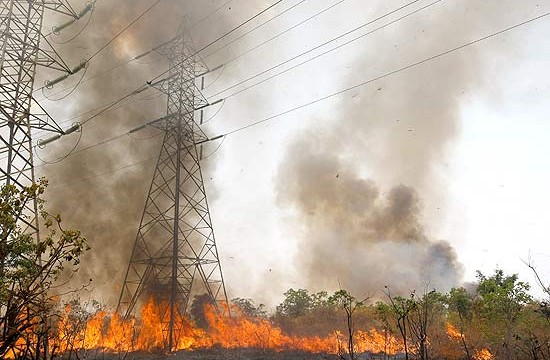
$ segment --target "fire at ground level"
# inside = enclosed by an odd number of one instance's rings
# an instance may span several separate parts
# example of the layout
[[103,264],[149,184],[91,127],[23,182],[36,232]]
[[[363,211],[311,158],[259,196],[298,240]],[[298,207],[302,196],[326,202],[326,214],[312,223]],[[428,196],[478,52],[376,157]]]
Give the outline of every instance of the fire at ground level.
[[[279,351],[262,349],[244,348],[234,349],[213,348],[209,349],[202,349],[191,351],[178,351],[173,353],[167,354],[160,352],[138,352],[126,354],[103,353],[98,350],[79,353],[81,359],[87,358],[92,359],[100,358],[106,360],[119,360],[123,358],[135,360],[162,360],[167,359],[180,360],[341,360],[340,355],[320,353],[313,353],[296,350]],[[357,356],[357,360],[380,360],[384,359],[388,360],[401,359],[405,358],[403,354],[394,355],[374,354],[364,353]]]
[[[232,349],[214,348],[210,349],[204,349],[192,351],[180,351],[169,354],[159,353],[131,353],[124,357],[131,359],[136,360],[168,359],[180,360],[338,360],[342,360],[338,355],[318,353],[318,354],[295,350],[281,351],[245,348],[241,349]],[[118,360],[121,358],[120,354],[105,354],[98,352],[88,352],[88,358],[99,358],[107,360]],[[374,359],[399,359],[405,357],[400,355],[386,357],[382,354],[377,355],[364,353],[358,356],[359,360]]]
[[[252,318],[241,313],[235,307],[232,318],[222,314],[210,305],[204,305],[204,315],[207,325],[203,329],[184,317],[179,318],[176,328],[178,329],[176,346],[170,352],[166,351],[165,331],[162,321],[163,310],[168,304],[158,304],[151,298],[143,307],[139,318],[124,320],[118,314],[100,311],[85,319],[78,319],[74,308],[66,306],[63,314],[52,327],[55,335],[50,338],[49,346],[56,358],[63,359],[200,359],[253,359],[278,360],[291,359],[316,360],[349,359],[348,334],[341,330],[333,330],[322,336],[305,336],[289,335],[267,318],[258,317]],[[395,334],[375,328],[367,329],[358,328],[353,331],[355,359],[405,359],[403,344]],[[439,347],[444,347],[444,357],[440,354],[432,359],[461,359],[463,356],[460,344],[463,336],[452,324],[448,324],[443,340],[439,340]],[[494,359],[493,355],[486,349],[481,349],[472,354],[471,360],[489,360]],[[20,353],[10,352],[6,358],[26,358],[24,341],[21,342]],[[416,359],[414,350],[409,349],[409,354]]]

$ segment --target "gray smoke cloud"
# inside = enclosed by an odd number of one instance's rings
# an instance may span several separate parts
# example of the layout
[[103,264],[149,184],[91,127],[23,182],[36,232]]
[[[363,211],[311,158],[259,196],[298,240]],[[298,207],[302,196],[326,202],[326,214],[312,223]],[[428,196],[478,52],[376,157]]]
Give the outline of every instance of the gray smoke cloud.
[[[291,138],[286,157],[279,169],[276,186],[280,206],[296,211],[296,229],[303,231],[295,263],[311,284],[319,287],[339,281],[358,294],[388,284],[405,291],[426,281],[441,290],[460,281],[461,269],[450,243],[435,240],[432,230],[445,215],[445,187],[439,174],[449,150],[460,131],[459,118],[462,101],[489,84],[481,74],[487,59],[474,47],[449,57],[392,77],[356,91],[340,102],[338,115]],[[147,130],[68,158],[56,164],[38,168],[38,174],[47,176],[51,184],[47,206],[63,214],[65,226],[82,229],[94,249],[85,255],[75,285],[93,279],[94,297],[112,304],[116,302],[132,248],[160,143],[158,133]],[[357,46],[356,57],[342,83],[348,84],[372,77],[459,44],[516,20],[514,12],[508,11],[516,2],[509,0],[451,2],[447,0],[416,16],[368,37],[367,45]],[[182,1],[164,1],[91,62],[88,75],[107,69],[172,37],[184,18],[191,25],[225,1],[186,0]],[[152,55],[82,84],[77,91],[62,101],[42,103],[58,119],[64,119],[115,99],[140,85],[165,69],[167,64],[159,55]],[[69,64],[77,64],[96,50],[152,2],[145,0],[99,1],[89,27],[74,42],[56,47]],[[96,119],[85,127],[80,148],[92,145],[163,115],[166,110],[165,97],[155,98],[155,91],[149,91],[126,100],[131,103]],[[195,44],[205,44],[266,6],[265,0],[237,1],[192,31]],[[356,13],[370,12],[375,16],[403,4],[396,1],[380,1],[375,4],[355,1]],[[76,140],[76,134],[37,152],[45,160],[51,160],[65,153]],[[260,91],[250,95],[254,103],[240,105],[239,115],[250,107],[259,108],[274,99],[276,95]],[[277,56],[285,51],[284,42],[296,42],[300,48],[314,44],[301,44],[308,39],[306,28],[298,34],[290,32],[276,49]],[[272,49],[268,47],[242,67],[268,67],[254,58],[270,58]],[[238,68],[226,71],[221,78],[234,77],[238,80],[251,74]],[[210,66],[219,65],[227,54],[222,52],[208,62]],[[204,164],[206,174],[216,168],[215,157]],[[149,160],[120,172],[108,171],[144,160]],[[61,34],[59,40],[67,40],[75,31],[75,27]],[[299,21],[314,12],[292,14]],[[60,74],[44,74],[38,82],[56,77]],[[525,0],[525,9],[531,9],[537,2]],[[274,21],[269,29],[275,33],[281,30]],[[215,189],[207,185],[208,196],[215,195]],[[75,83],[78,78],[72,77],[62,87]],[[46,24],[59,24],[53,16]],[[228,58],[248,48],[243,47]],[[333,22],[344,23],[338,17]],[[56,97],[49,90],[46,95]]]
[[[451,148],[460,131],[461,105],[473,94],[483,92],[487,81],[482,75],[488,60],[495,55],[492,51],[479,51],[482,47],[474,47],[371,84],[342,98],[337,106],[341,110],[329,119],[319,119],[291,140],[277,177],[277,192],[280,205],[292,209],[297,218],[294,223],[302,229],[295,263],[308,277],[309,284],[316,288],[336,287],[338,283],[358,294],[382,290],[386,284],[396,291],[403,292],[426,285],[444,291],[460,283],[463,270],[451,243],[434,238],[432,234],[444,217],[446,203],[444,178],[439,175]],[[353,64],[353,72],[342,81],[342,87],[391,71],[469,41],[509,22],[505,4],[496,1],[443,2],[370,37]],[[397,6],[393,3],[368,8],[373,17]]]
[[323,150],[326,145],[322,135],[310,136],[295,141],[288,150],[292,157],[280,170],[279,199],[282,204],[289,204],[294,207],[305,230],[299,249],[296,262],[314,287],[329,288],[340,282],[342,286],[358,294],[379,290],[388,284],[393,290],[401,292],[425,285],[439,289],[447,289],[461,281],[461,266],[457,260],[455,251],[448,242],[430,240],[422,224],[421,201],[414,188],[403,185],[392,186],[385,193],[373,180],[362,177],[354,164],[342,160],[331,151]]
[[[50,188],[47,193],[48,208],[62,214],[65,226],[79,229],[87,237],[92,248],[82,259],[80,269],[72,283],[75,288],[93,279],[91,297],[115,306],[121,288],[150,184],[162,137],[158,131],[146,129],[113,142],[95,147],[67,158],[57,164],[38,167],[38,174],[49,178]],[[85,78],[125,61],[175,36],[181,24],[187,28],[221,5],[222,1],[201,2],[188,0],[161,2],[103,52],[91,61]],[[137,88],[167,68],[167,62],[161,55],[154,53],[148,56],[120,67],[104,76],[97,77],[80,85],[76,92],[60,102],[44,101],[44,105],[60,120],[107,103]],[[87,58],[152,3],[148,1],[125,0],[113,2],[98,2],[89,26],[80,36],[66,45],[55,43],[70,38],[82,25],[81,21],[51,40],[68,64],[77,64],[82,58]],[[155,90],[149,90],[127,99],[110,111],[85,125],[78,149],[84,148],[123,133],[146,122],[163,116],[166,112],[166,97]],[[222,11],[209,18],[221,26],[208,30],[197,27],[188,40],[195,46],[203,44],[225,28]],[[41,159],[49,161],[65,154],[77,140],[78,133],[59,141],[38,152]],[[58,98],[71,90],[56,92],[77,82],[79,74],[43,93],[50,98]],[[215,161],[209,161],[204,171],[215,168]],[[131,164],[137,164],[121,171],[109,172]],[[54,17],[46,23],[55,24],[61,21]],[[45,78],[50,79],[58,74],[45,74]],[[81,121],[91,114],[73,121]],[[62,125],[69,127],[72,120]],[[81,4],[72,3],[78,9]]]

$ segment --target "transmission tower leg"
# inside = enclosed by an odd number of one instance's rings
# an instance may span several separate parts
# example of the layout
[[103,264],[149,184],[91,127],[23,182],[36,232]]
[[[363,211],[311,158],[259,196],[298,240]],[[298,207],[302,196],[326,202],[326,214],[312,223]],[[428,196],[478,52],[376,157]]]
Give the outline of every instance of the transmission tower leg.
[[[1,48],[0,69],[0,143],[1,154],[0,167],[0,182],[12,185],[21,190],[35,182],[32,147],[30,120],[32,93],[40,42],[42,21],[44,10],[44,6],[38,2],[26,1],[11,1],[1,0],[0,5],[0,44]],[[18,219],[24,224],[25,233],[38,237],[37,203],[32,201],[25,205],[24,215]]]
[[180,37],[167,44],[161,52],[170,60],[169,76],[159,88],[167,94],[167,116],[155,123],[155,127],[164,132],[164,137],[124,282],[119,300],[118,308],[126,317],[134,313],[137,305],[143,303],[147,297],[153,295],[159,303],[167,303],[160,315],[166,337],[166,344],[169,349],[177,348],[179,332],[183,323],[180,318],[186,314],[193,295],[207,293],[216,306],[228,302],[205,189],[197,144],[204,136],[195,121],[194,114],[200,93],[195,84],[195,59]]

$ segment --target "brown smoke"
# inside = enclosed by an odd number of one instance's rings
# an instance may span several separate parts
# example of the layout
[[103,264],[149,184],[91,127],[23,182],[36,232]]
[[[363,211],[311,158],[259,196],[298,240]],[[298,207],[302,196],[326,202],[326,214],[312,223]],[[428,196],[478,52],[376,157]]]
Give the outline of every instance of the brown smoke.
[[[482,74],[488,56],[480,54],[494,54],[495,42],[491,48],[473,47],[395,75],[347,94],[339,103],[340,113],[327,121],[319,121],[292,139],[277,178],[280,205],[291,209],[298,215],[296,223],[303,229],[296,258],[297,267],[306,273],[311,286],[323,288],[337,286],[338,282],[358,294],[380,290],[386,285],[402,292],[425,285],[444,291],[461,282],[462,267],[450,242],[434,240],[432,234],[443,217],[446,203],[444,180],[439,174],[444,167],[451,146],[459,133],[460,107],[468,96],[480,92],[486,81]],[[505,13],[506,5],[498,1],[467,1],[459,3],[444,2],[369,37],[354,64],[351,76],[345,77],[342,87],[383,74],[469,41],[512,22]],[[370,10],[373,17],[397,6],[393,3]]]
[[300,264],[312,283],[323,288],[332,287],[340,281],[342,285],[356,293],[361,293],[382,289],[384,285],[391,285],[394,290],[405,291],[425,284],[442,290],[460,281],[461,267],[457,262],[455,252],[446,241],[429,241],[421,221],[421,203],[414,188],[403,185],[394,186],[385,193],[371,180],[363,178],[353,164],[342,160],[337,155],[324,151],[325,144],[319,137],[310,135],[297,141],[288,149],[293,159],[281,168],[279,183],[279,199],[284,204],[290,204],[296,209],[305,228],[305,232],[296,261]]
[[[65,226],[77,228],[88,238],[93,249],[82,258],[81,268],[73,283],[75,287],[92,278],[93,298],[116,304],[132,249],[151,179],[162,136],[157,131],[145,129],[132,135],[91,149],[70,157],[56,164],[39,167],[39,175],[48,177],[50,184],[47,207],[62,214]],[[221,2],[211,2],[206,6],[196,1],[164,1],[159,4],[104,51],[90,62],[87,77],[133,57],[175,36],[181,23],[187,28],[218,6]],[[167,68],[167,62],[158,54],[152,54],[83,84],[73,95],[58,102],[43,102],[46,108],[54,110],[55,119],[63,119],[107,103],[137,88]],[[75,64],[88,57],[151,4],[151,1],[118,0],[114,2],[98,2],[90,25],[80,36],[68,45],[55,45],[69,64]],[[166,112],[166,98],[155,90],[149,90],[123,101],[130,104],[108,112],[84,126],[83,138],[78,148],[84,148],[123,133],[148,121],[164,116]],[[66,153],[79,135],[72,135],[38,153],[43,160],[50,160]],[[193,33],[193,43],[203,44],[214,36],[211,32],[219,32],[225,27],[221,25],[211,31],[197,28]],[[56,91],[76,82],[78,74],[44,93],[54,99],[68,92],[55,95]],[[82,24],[78,22],[74,27],[66,30],[52,40],[59,42],[71,37]],[[140,163],[126,170],[105,174],[111,170],[135,163]],[[220,23],[220,13],[208,20]],[[43,77],[51,79],[59,74],[47,74]],[[216,166],[209,160],[208,167]],[[71,126],[69,121],[64,127]],[[55,24],[55,18],[49,22]]]
[[[454,284],[460,279],[460,267],[448,243],[434,241],[423,222],[436,222],[446,206],[437,174],[459,129],[458,116],[462,99],[487,81],[479,76],[483,63],[474,47],[459,54],[392,77],[354,93],[339,105],[344,110],[323,128],[310,129],[292,139],[287,158],[279,170],[278,191],[280,203],[297,211],[297,223],[305,230],[296,262],[309,276],[311,283],[342,281],[348,288],[354,286],[359,292],[388,284],[407,289],[428,281],[438,288]],[[135,134],[135,139],[128,137],[72,156],[57,164],[39,167],[37,172],[50,178],[49,207],[63,214],[65,225],[81,229],[94,249],[83,258],[78,284],[92,277],[96,294],[103,294],[105,302],[116,303],[152,175],[154,159],[120,172],[99,176],[105,172],[158,155],[160,137],[145,139],[157,133],[148,130]],[[514,12],[507,12],[514,0],[481,2],[472,0],[456,3],[447,0],[425,13],[370,37],[347,80],[352,83],[381,73],[471,39],[473,34],[485,33],[507,22]],[[99,72],[140,53],[173,36],[185,16],[191,25],[224,1],[185,0],[181,1],[164,1],[91,62],[88,75]],[[83,84],[76,92],[63,101],[42,103],[58,119],[64,119],[110,101],[136,88],[166,68],[166,63],[159,55],[152,55]],[[147,0],[99,1],[90,26],[72,43],[56,46],[71,66],[90,55],[152,2]],[[154,98],[155,90],[131,98],[132,103],[98,118],[85,127],[81,147],[92,145],[163,115],[165,111],[165,97]],[[234,2],[231,22],[224,11],[211,18],[193,34],[194,43],[203,45],[266,6],[265,0]],[[38,153],[42,159],[49,160],[66,152],[77,135],[72,135]],[[242,108],[270,101],[272,94],[259,92],[253,104],[243,104]],[[358,12],[382,13],[364,2],[357,2]],[[397,1],[380,1],[388,10],[398,7]],[[60,41],[74,33],[74,28],[63,32]],[[42,74],[41,80],[56,78],[57,74]],[[224,61],[223,57],[209,63],[213,67]],[[76,82],[74,76],[60,87]],[[48,26],[60,23],[46,18]],[[301,43],[302,34],[291,33]],[[294,14],[298,20],[309,14]],[[216,163],[210,160],[205,165],[215,167]],[[269,57],[271,51],[264,51],[262,57]],[[526,8],[535,1],[525,1]],[[93,178],[87,181],[75,181],[82,178]]]

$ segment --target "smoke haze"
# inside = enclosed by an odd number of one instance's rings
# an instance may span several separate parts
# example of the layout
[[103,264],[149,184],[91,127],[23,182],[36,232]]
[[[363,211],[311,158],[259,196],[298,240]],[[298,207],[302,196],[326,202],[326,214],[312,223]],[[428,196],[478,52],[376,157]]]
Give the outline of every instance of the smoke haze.
[[[430,234],[444,218],[446,206],[444,180],[439,174],[460,131],[461,107],[471,94],[486,91],[486,80],[481,75],[493,52],[478,52],[478,46],[377,82],[347,95],[337,106],[336,115],[310,122],[311,126],[291,140],[277,178],[278,200],[281,206],[290,208],[297,217],[293,224],[302,230],[295,260],[297,267],[307,274],[310,286],[321,288],[334,287],[338,284],[359,294],[381,290],[386,284],[401,293],[424,285],[444,291],[461,283],[463,269],[450,242],[434,238]],[[508,6],[499,1],[468,1],[457,3],[441,3],[426,11],[383,30],[383,34],[369,39],[368,44],[357,56],[351,73],[339,87],[344,87],[404,66],[474,39],[494,28],[510,22],[505,10]],[[397,6],[393,3],[369,10],[372,18]],[[430,209],[423,208],[423,199],[429,199]]]
[[[447,205],[444,171],[455,140],[460,134],[461,106],[473,95],[498,96],[489,79],[480,76],[497,52],[488,52],[478,45],[345,94],[327,116],[294,118],[295,123],[309,123],[297,133],[286,137],[282,148],[266,130],[262,141],[285,155],[273,174],[277,206],[292,213],[291,230],[281,226],[279,243],[294,236],[298,238],[297,252],[290,259],[274,256],[276,244],[259,245],[263,239],[242,239],[238,237],[254,224],[255,216],[272,206],[247,212],[227,206],[235,213],[226,216],[231,219],[247,218],[230,230],[237,235],[223,242],[247,244],[249,253],[233,253],[235,262],[222,264],[234,296],[272,297],[297,284],[322,289],[336,289],[338,283],[358,294],[380,290],[385,284],[402,292],[425,284],[443,291],[461,282],[463,270],[453,248],[454,238],[439,239],[440,224],[445,220]],[[131,252],[161,140],[158,132],[147,130],[83,152],[52,165],[38,167],[38,173],[50,179],[48,207],[63,214],[65,226],[79,228],[90,241],[93,250],[85,255],[75,285],[93,278],[94,298],[100,293],[109,304],[116,303]],[[337,69],[338,81],[328,85],[330,92],[396,69],[514,23],[522,16],[507,11],[516,1],[445,1],[376,33],[305,68],[312,72],[293,83],[295,72],[276,79],[277,91],[267,91],[262,87],[230,101],[221,113],[228,130],[263,117],[273,104],[273,113],[290,107],[292,95],[304,102],[321,95],[315,83],[336,77],[329,69]],[[367,2],[352,0],[314,20],[306,26],[245,57],[246,62],[226,69],[212,92],[245,78],[345,30],[401,6],[408,1],[388,1]],[[90,63],[87,77],[131,58],[173,37],[183,19],[189,27],[226,1],[163,1]],[[81,85],[76,92],[62,101],[43,102],[56,119],[65,119],[111,101],[135,89],[166,69],[167,63],[155,53]],[[98,1],[90,26],[72,43],[55,45],[69,64],[77,64],[101,46],[153,2],[144,0]],[[123,101],[126,105],[99,117],[85,126],[80,149],[92,145],[166,114],[165,98],[152,89]],[[267,1],[235,1],[192,31],[194,44],[204,45],[267,6]],[[211,68],[302,20],[333,1],[309,1],[259,32],[262,36],[248,36],[207,61]],[[64,154],[77,139],[77,133],[37,153],[47,162]],[[202,164],[207,184],[217,165],[215,156]],[[534,14],[536,1],[524,1],[526,16]],[[206,187],[211,205],[217,189],[210,183]],[[55,95],[57,88],[44,91],[48,97],[57,98],[71,90]],[[59,36],[62,42],[76,32],[76,27]],[[46,73],[36,84],[59,75]],[[77,83],[73,76],[59,88]],[[248,282],[241,282],[243,272],[250,275]],[[58,25],[56,16],[44,22]],[[130,166],[122,172],[109,172],[124,166]],[[298,279],[288,281],[295,269]],[[259,256],[260,246],[270,250]],[[498,47],[500,40],[493,40],[493,48]],[[73,5],[80,10],[84,2]]]
[[[92,148],[55,164],[38,168],[39,174],[47,177],[50,182],[47,207],[62,214],[65,226],[79,229],[89,240],[92,250],[85,254],[73,285],[78,287],[92,278],[92,296],[115,306],[122,285],[149,187],[162,136],[158,131],[146,129],[115,141]],[[130,59],[175,36],[181,23],[188,28],[222,3],[211,1],[206,7],[203,1],[162,1],[103,52],[91,61],[85,78]],[[80,85],[77,92],[59,102],[46,102],[49,109],[55,109],[56,119],[64,119],[108,103],[137,88],[166,69],[167,63],[159,54],[153,53],[103,76],[98,77]],[[81,21],[52,40],[68,63],[75,64],[88,57],[148,7],[152,5],[151,1],[98,1],[89,26],[78,38],[66,45],[56,44],[69,38],[80,29]],[[129,98],[84,126],[82,141],[77,149],[85,148],[128,131],[148,121],[164,116],[166,112],[166,98],[158,91],[151,89]],[[66,154],[70,144],[77,141],[78,135],[72,135],[38,153],[41,159],[49,161]],[[44,95],[56,99],[66,94],[71,90],[59,91],[76,83],[78,74],[50,90],[45,90]],[[203,44],[214,35],[208,30],[194,33],[192,42]],[[219,12],[210,19],[221,23],[218,32],[225,28]],[[130,166],[124,172],[109,172],[124,166]],[[205,168],[215,168],[215,161],[209,161]],[[80,122],[96,112],[74,120]],[[55,18],[48,21],[54,24],[61,22]],[[71,125],[70,121],[63,124],[64,129]],[[73,3],[73,7],[79,10],[81,5]],[[47,74],[46,79],[58,76]]]

